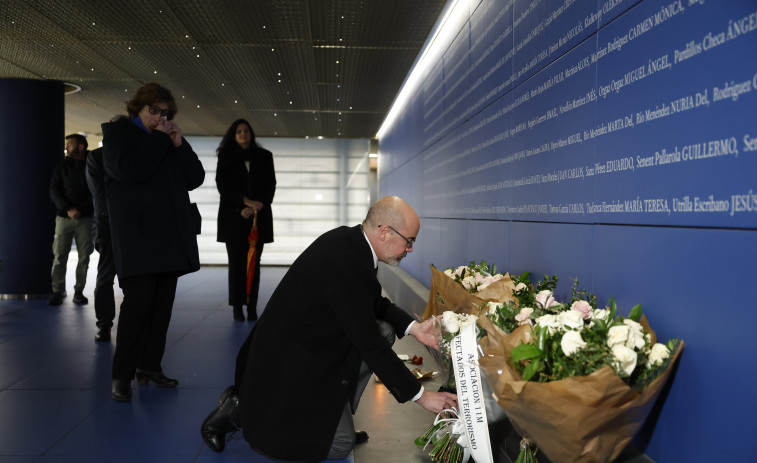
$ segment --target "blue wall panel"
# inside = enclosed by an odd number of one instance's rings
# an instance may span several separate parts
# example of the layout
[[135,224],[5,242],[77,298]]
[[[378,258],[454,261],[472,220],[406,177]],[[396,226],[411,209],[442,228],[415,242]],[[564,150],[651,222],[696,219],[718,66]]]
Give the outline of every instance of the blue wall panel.
[[[736,321],[751,319],[754,306],[751,288],[756,274],[748,269],[757,259],[757,235],[753,231],[604,226],[598,226],[596,234],[595,283],[598,298],[603,301],[613,294],[621,307],[628,308],[640,303],[660,339],[683,338],[687,344],[670,393],[665,401],[646,451],[659,462],[678,461],[757,461],[757,448],[746,430],[751,429],[757,403],[750,378],[755,375],[745,372],[745,366],[752,363],[755,341],[751,324]],[[719,446],[713,442],[731,442],[733,445]]]
[[[757,340],[750,332],[750,316],[755,307],[749,291],[757,276],[757,112],[757,5],[754,1],[600,0],[596,2],[555,0],[465,0],[467,17],[449,21],[457,28],[450,32],[400,119],[380,139],[380,194],[396,194],[408,199],[421,215],[422,228],[416,249],[401,265],[426,286],[430,283],[429,263],[441,269],[485,259],[504,271],[559,275],[558,297],[567,298],[573,277],[605,303],[614,294],[623,313],[639,302],[662,340],[680,336],[688,345],[667,391],[634,441],[657,462],[726,461],[757,461],[757,442],[747,433],[757,409],[757,399],[751,391],[751,353],[757,350]],[[470,65],[463,74],[461,59]]]

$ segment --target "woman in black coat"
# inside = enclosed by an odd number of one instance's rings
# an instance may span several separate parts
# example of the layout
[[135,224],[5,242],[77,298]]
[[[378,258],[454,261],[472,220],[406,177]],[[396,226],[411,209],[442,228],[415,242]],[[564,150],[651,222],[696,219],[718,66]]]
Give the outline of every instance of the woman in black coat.
[[199,270],[200,265],[196,236],[199,232],[201,219],[196,205],[191,203],[188,192],[204,182],[205,171],[195,152],[182,136],[181,131],[172,119],[177,109],[170,90],[153,83],[142,86],[127,104],[128,116],[103,124],[103,162],[107,202],[116,270],[124,296],[120,311],[112,371],[112,398],[119,401],[131,400],[131,379],[136,375],[138,382],[143,385],[151,381],[161,387],[176,387],[179,381],[163,374],[161,364],[179,275]]
[[[272,153],[259,146],[255,140],[255,135],[248,121],[240,119],[230,125],[217,150],[218,160],[216,175],[216,182],[220,197],[220,203],[217,222],[218,230],[217,240],[226,244],[229,267],[228,277],[229,291],[229,303],[233,308],[234,320],[245,321],[242,305],[247,304],[248,320],[257,320],[257,302],[260,279],[260,260],[265,243],[273,242],[273,223],[271,207],[276,187],[276,181]],[[249,248],[248,238],[257,212],[258,241],[256,247],[256,262],[249,302],[247,300],[246,280],[247,276],[247,256]]]

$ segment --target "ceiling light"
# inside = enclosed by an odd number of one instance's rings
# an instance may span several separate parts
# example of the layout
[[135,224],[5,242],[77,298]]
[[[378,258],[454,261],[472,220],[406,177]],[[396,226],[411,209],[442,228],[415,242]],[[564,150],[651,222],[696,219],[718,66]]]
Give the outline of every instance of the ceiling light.
[[438,22],[438,26],[427,41],[423,49],[404,82],[379,130],[375,137],[380,138],[391,127],[399,115],[404,109],[410,97],[415,94],[422,79],[428,75],[429,68],[439,62],[439,56],[444,53],[450,42],[450,37],[459,32],[459,30],[453,30],[452,26],[458,23],[458,19],[470,14],[468,2],[456,1],[450,4],[442,20]]

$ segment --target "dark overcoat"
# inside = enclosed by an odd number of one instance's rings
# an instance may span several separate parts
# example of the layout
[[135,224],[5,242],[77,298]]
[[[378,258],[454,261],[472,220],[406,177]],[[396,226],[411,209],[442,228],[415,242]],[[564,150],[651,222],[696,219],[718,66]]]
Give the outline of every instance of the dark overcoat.
[[103,124],[103,162],[107,202],[117,274],[120,279],[140,275],[171,273],[179,275],[198,270],[200,265],[196,236],[200,231],[201,218],[196,205],[190,202],[188,192],[200,186],[204,180],[205,172],[199,158],[185,139],[179,147],[174,147],[171,137],[155,129],[150,134],[124,117],[115,121]]
[[258,214],[257,224],[258,228],[258,242],[265,243],[273,242],[273,222],[271,206],[276,188],[276,181],[272,152],[259,147],[253,147],[248,151],[250,164],[249,173],[245,165],[244,150],[238,149],[229,150],[219,154],[215,179],[220,196],[217,226],[217,241],[227,243],[242,244],[246,243],[253,223],[253,218],[245,219],[239,214],[245,206],[243,202],[244,197],[262,202],[264,207]]
[[294,262],[274,292],[262,315],[250,335],[240,395],[241,419],[245,439],[257,450],[277,459],[311,462],[325,460],[346,401],[354,396],[361,360],[367,364],[399,402],[410,401],[420,390],[420,384],[377,329],[377,320],[386,320],[401,338],[412,320],[411,316],[381,295],[381,286],[376,277],[371,250],[360,226],[336,228],[317,238]]

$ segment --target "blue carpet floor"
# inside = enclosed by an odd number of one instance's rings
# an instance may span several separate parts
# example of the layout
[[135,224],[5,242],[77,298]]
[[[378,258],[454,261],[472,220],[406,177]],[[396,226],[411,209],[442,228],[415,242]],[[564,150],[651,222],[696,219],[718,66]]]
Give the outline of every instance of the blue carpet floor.
[[[234,322],[227,301],[226,267],[203,267],[200,271],[180,278],[163,364],[164,373],[181,381],[177,389],[160,389],[151,384],[143,387],[132,381],[133,397],[131,402],[119,403],[111,399],[111,361],[116,338],[110,343],[94,343],[96,329],[92,294],[96,270],[95,253],[84,294],[91,300],[88,305],[79,306],[71,303],[73,266],[69,266],[69,295],[61,306],[48,306],[45,299],[23,300],[0,300],[0,461],[4,463],[127,463],[138,462],[187,463],[266,463],[270,460],[254,453],[238,432],[221,455],[204,446],[199,431],[201,423],[214,406],[221,391],[233,382],[234,362],[238,350],[255,322]],[[263,308],[286,269],[277,267],[264,267],[262,273],[259,308]],[[123,298],[116,283],[117,306]],[[354,463],[354,457],[331,462]]]

